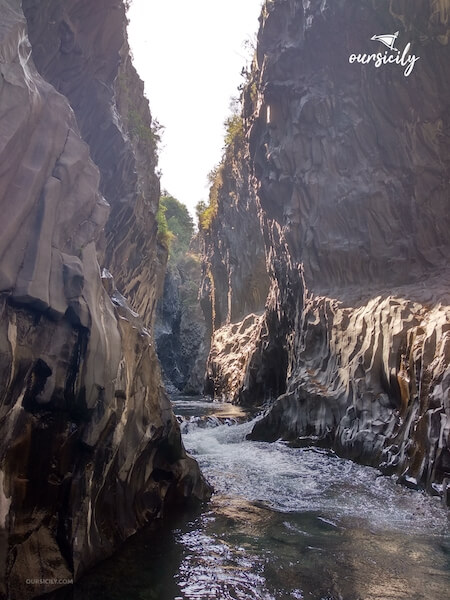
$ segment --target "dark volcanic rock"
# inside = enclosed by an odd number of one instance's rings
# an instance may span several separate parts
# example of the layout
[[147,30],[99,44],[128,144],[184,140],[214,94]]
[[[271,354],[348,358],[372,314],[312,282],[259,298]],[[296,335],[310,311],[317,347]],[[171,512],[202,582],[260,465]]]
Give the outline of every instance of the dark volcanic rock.
[[167,387],[173,386],[173,391],[193,395],[200,395],[203,391],[205,366],[207,355],[205,348],[206,328],[204,318],[198,302],[198,292],[200,277],[200,271],[199,258],[195,255],[189,255],[174,263],[170,261],[165,277],[163,294],[159,303],[155,325],[155,335],[158,356],[160,360]]
[[238,321],[249,313],[263,311],[269,285],[262,234],[258,220],[257,206],[252,181],[247,147],[243,138],[238,134],[226,152],[220,172],[220,181],[217,192],[218,209],[214,219],[209,227],[200,231],[200,237],[204,259],[203,272],[203,287],[201,291],[201,300],[205,314],[211,315],[214,330],[225,324]]
[[68,99],[75,113],[82,136],[89,146],[91,157],[100,170],[100,191],[110,205],[111,214],[105,225],[105,237],[98,246],[102,265],[113,273],[117,285],[148,325],[154,317],[156,304],[161,291],[166,257],[165,249],[157,247],[157,227],[155,217],[159,199],[159,180],[155,172],[157,161],[154,126],[144,94],[144,87],[131,62],[125,28],[126,19],[122,2],[111,0],[96,0],[95,5],[89,0],[71,0],[63,3],[58,0],[23,0],[23,9],[27,19],[29,36],[33,51],[33,59],[40,74]]
[[[342,455],[398,473],[402,482],[439,491],[449,478],[450,450],[450,379],[449,222],[450,138],[449,134],[450,60],[447,3],[417,0],[406,2],[383,0],[375,2],[274,0],[263,7],[256,62],[244,94],[244,109],[251,162],[257,188],[258,218],[262,225],[272,283],[260,340],[253,340],[253,355],[242,359],[241,387],[233,396],[258,403],[269,385],[278,380],[281,394],[266,417],[254,427],[253,439],[285,439],[331,445]],[[397,47],[402,49],[411,42],[411,52],[420,57],[408,78],[400,66],[349,63],[351,53],[383,52],[387,49],[371,39],[372,35],[398,31]],[[214,363],[225,364],[228,359],[215,354]]]
[[[345,290],[346,296],[354,285],[356,293],[421,281],[424,274],[441,273],[447,266],[449,241],[447,230],[449,224],[448,197],[449,142],[446,130],[449,90],[446,9],[433,9],[436,3],[419,0],[406,3],[382,1],[373,6],[349,0],[345,2],[310,2],[307,8],[295,1],[269,3],[259,36],[258,69],[254,74],[260,103],[251,118],[250,147],[258,182],[258,195],[267,218],[280,227],[291,257],[302,263],[307,284],[315,293]],[[370,39],[374,32],[400,29],[399,47],[411,41],[412,51],[421,58],[408,78],[396,64],[377,69],[370,65],[349,64],[350,53],[381,50]],[[248,93],[248,112],[255,107]]]
[[[114,90],[119,73],[130,68],[124,35],[125,17],[123,6],[116,2],[81,2],[24,2],[34,44],[40,69],[56,86],[57,72],[63,83],[57,87],[75,102],[75,114],[66,98],[38,73],[30,56],[26,21],[16,0],[0,0],[0,165],[0,205],[3,213],[0,247],[0,597],[25,598],[44,593],[55,585],[26,585],[26,580],[78,578],[86,569],[107,556],[140,527],[163,514],[171,503],[209,495],[196,463],[183,450],[179,428],[162,385],[150,328],[161,278],[156,237],[155,214],[160,190],[150,162],[147,173],[141,170],[147,156],[155,151],[151,136],[132,140],[129,113],[122,118]],[[92,139],[92,155],[99,159],[102,144],[111,153],[98,170],[90,155],[90,147],[83,138],[95,120],[98,127]],[[107,230],[105,258],[112,273],[117,269],[121,295],[106,268],[101,276],[97,250]],[[132,92],[146,128],[150,120],[146,101],[134,97],[143,88],[141,83]],[[108,164],[114,173],[116,196],[109,189]],[[95,83],[95,91],[83,83],[83,73]],[[96,101],[100,89],[104,89],[103,104]],[[99,189],[99,185],[112,205],[112,211]],[[77,105],[71,92],[81,95]],[[112,130],[115,142],[107,143]]]
[[181,362],[181,356],[179,356],[180,336],[180,329],[182,314],[181,304],[179,290],[181,283],[181,278],[177,269],[168,268],[165,276],[163,293],[158,306],[158,313],[155,325],[155,337],[157,345],[158,356],[162,365],[163,373],[165,377],[175,389],[181,390],[186,382],[187,371],[185,371],[186,365]]
[[[242,134],[237,134],[227,149],[219,171],[217,186],[217,212],[209,227],[200,230],[203,259],[203,277],[200,292],[200,302],[206,319],[211,346],[207,367],[205,392],[218,397],[237,398],[245,372],[243,355],[236,347],[248,344],[250,332],[255,333],[254,320],[246,316],[263,312],[269,286],[269,277],[267,272],[263,237],[259,222],[257,202],[252,178],[247,145]],[[214,358],[227,355],[225,362]],[[229,336],[230,345],[222,343]],[[219,332],[224,325],[228,329]],[[239,324],[243,318],[245,323]],[[215,337],[216,330],[219,337]]]

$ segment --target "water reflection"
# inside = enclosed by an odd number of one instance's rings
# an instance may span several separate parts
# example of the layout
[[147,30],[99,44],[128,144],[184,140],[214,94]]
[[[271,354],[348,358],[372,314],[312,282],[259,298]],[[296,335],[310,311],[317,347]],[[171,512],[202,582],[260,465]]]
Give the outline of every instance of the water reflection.
[[[424,599],[445,598],[450,585],[448,553],[442,551],[440,536],[410,535],[393,531],[374,532],[349,526],[338,525],[314,512],[284,514],[275,512],[264,506],[223,496],[215,498],[202,526],[201,544],[197,545],[195,532],[180,536],[180,541],[193,552],[183,561],[177,578],[186,598],[308,598],[316,600],[323,598],[353,600]],[[215,582],[211,589],[204,584],[205,580]],[[230,585],[235,595],[230,594]]]
[[248,420],[250,412],[239,406],[228,403],[220,402],[205,398],[195,398],[181,395],[175,397],[173,403],[175,415],[185,417],[196,417],[213,416],[222,419],[229,418],[239,420]]
[[171,519],[171,523],[159,523],[154,527],[143,530],[125,542],[119,552],[113,557],[103,562],[93,569],[77,584],[45,596],[46,600],[170,600],[178,597],[183,598],[181,590],[175,579],[185,555],[185,547],[177,541],[180,534],[198,526],[199,512],[191,512],[177,519]]
[[210,504],[202,511],[179,517],[177,521],[142,532],[126,543],[121,552],[92,571],[73,589],[51,595],[54,600],[124,599],[129,600],[286,600],[444,600],[450,588],[450,543],[446,513],[434,499],[396,485],[393,480],[379,476],[377,471],[340,459],[327,451],[290,448],[283,444],[266,444],[245,441],[252,423],[240,423],[243,417],[237,408],[200,401],[197,406],[192,399],[177,399],[176,412],[192,422],[183,440],[217,490]]

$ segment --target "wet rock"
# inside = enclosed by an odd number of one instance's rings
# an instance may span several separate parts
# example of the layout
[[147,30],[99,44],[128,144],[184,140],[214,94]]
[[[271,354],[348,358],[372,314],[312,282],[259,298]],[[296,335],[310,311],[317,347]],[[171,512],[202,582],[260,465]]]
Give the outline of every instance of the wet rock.
[[[28,598],[51,590],[56,584],[26,584],[26,580],[79,578],[89,567],[113,553],[124,539],[167,510],[172,503],[206,498],[210,492],[195,463],[183,450],[179,428],[162,385],[151,330],[164,257],[156,245],[155,214],[159,193],[156,177],[145,157],[154,152],[154,142],[131,139],[127,111],[122,120],[119,104],[112,103],[115,82],[122,69],[130,69],[125,34],[125,14],[121,3],[103,1],[95,6],[87,2],[23,2],[29,27],[16,0],[0,0],[0,119],[0,202],[3,230],[0,249],[0,594],[13,598]],[[108,187],[108,163],[120,184]],[[109,162],[93,164],[104,147]],[[30,57],[29,32],[40,73]],[[121,285],[118,291],[111,275],[116,270]],[[100,274],[99,256],[108,268]],[[108,144],[108,132],[114,132],[114,143]],[[149,107],[141,96],[141,110]]]
[[225,325],[216,331],[212,336],[211,349],[208,360],[206,376],[206,390],[212,396],[227,401],[235,402],[239,400],[239,394],[245,395],[245,383],[244,378],[246,377],[248,364],[255,352],[255,345],[259,343],[261,335],[261,330],[264,326],[264,315],[249,314],[241,322]]

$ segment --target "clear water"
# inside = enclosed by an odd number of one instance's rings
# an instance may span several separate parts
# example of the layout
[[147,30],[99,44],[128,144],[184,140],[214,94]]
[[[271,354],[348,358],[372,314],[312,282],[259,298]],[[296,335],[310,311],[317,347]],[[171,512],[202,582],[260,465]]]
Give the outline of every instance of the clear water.
[[[215,491],[212,501],[201,510],[155,530],[142,532],[126,543],[118,555],[98,567],[69,593],[77,599],[178,600],[310,599],[315,600],[436,600],[450,598],[450,540],[447,511],[442,508],[438,500],[396,485],[393,479],[380,476],[375,469],[359,466],[324,450],[291,448],[282,443],[267,444],[246,441],[245,437],[252,427],[242,410],[230,405],[183,398],[174,401],[174,408],[180,419],[186,447],[196,458]],[[67,591],[53,596],[60,600]]]

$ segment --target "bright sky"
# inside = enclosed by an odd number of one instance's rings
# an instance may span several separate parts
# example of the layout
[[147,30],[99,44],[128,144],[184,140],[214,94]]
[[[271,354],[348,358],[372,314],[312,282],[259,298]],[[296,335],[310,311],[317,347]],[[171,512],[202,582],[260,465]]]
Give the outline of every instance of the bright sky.
[[223,122],[228,115],[231,96],[238,96],[237,87],[243,80],[240,74],[251,53],[244,45],[245,40],[255,40],[262,0],[133,0],[128,15],[130,20],[129,37],[135,66],[144,82],[152,113],[164,127],[160,164],[162,171],[161,185],[193,211],[197,201],[208,198],[207,175],[221,159],[224,134]]

